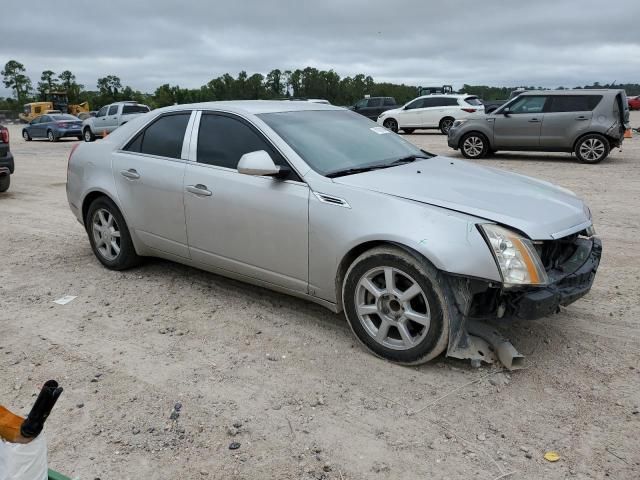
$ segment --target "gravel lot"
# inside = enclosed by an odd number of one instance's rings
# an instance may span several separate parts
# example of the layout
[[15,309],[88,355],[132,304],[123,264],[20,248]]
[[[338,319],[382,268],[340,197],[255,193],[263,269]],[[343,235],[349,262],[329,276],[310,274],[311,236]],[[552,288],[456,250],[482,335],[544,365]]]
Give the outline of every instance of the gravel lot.
[[[599,166],[583,166],[564,154],[499,153],[481,163],[547,179],[573,190],[588,201],[604,244],[603,262],[591,293],[559,314],[539,321],[504,325],[504,333],[528,359],[528,369],[508,374],[495,367],[471,368],[467,362],[444,359],[416,368],[399,367],[371,356],[358,346],[343,318],[316,305],[169,262],[150,259],[141,267],[123,273],[105,270],[92,255],[86,235],[68,209],[65,191],[67,155],[76,141],[22,141],[18,125],[10,127],[16,170],[9,192],[0,195],[0,401],[26,415],[39,386],[50,377],[59,380],[65,390],[48,423],[50,467],[80,479],[408,479],[489,479],[640,478],[640,243],[640,136],[628,141]],[[434,131],[406,137],[427,150],[460,158],[446,146],[446,138]],[[78,296],[65,307],[52,302],[65,294]],[[551,464],[542,457],[550,449],[560,454],[560,461]],[[633,112],[632,124],[640,127],[640,112]],[[235,451],[228,448],[233,441],[241,444]]]

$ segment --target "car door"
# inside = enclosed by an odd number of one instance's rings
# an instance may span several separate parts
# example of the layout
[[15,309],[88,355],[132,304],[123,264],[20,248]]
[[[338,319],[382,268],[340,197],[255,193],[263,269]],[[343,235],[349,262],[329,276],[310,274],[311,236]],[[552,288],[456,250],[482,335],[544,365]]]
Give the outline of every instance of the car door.
[[423,105],[419,112],[419,124],[424,127],[437,127],[441,118],[443,117],[444,107],[445,107],[444,100],[442,97],[431,96],[424,99]]
[[426,99],[424,98],[419,98],[405,105],[401,111],[396,115],[400,127],[414,127],[421,126],[420,121],[420,117],[423,105]]
[[158,117],[126,144],[124,148],[113,153],[112,167],[118,195],[122,209],[128,225],[145,245],[158,251],[185,258],[189,257],[185,224],[183,180],[188,156],[189,135],[192,124],[191,111],[181,111],[164,114]]
[[237,171],[237,164],[243,154],[260,150],[267,151],[276,164],[288,166],[284,158],[260,132],[245,119],[229,114],[203,112],[192,137],[197,143],[197,161],[187,165],[184,182],[186,222],[191,257],[194,261],[292,290],[306,293],[308,288],[308,212],[309,188],[293,171],[287,180],[242,174]]
[[38,138],[43,135],[41,135],[41,130],[40,123],[43,118],[42,116],[41,116],[34,119],[30,122],[28,130],[31,137],[34,138]]
[[109,106],[104,106],[98,111],[96,115],[93,119],[93,125],[92,129],[95,136],[101,136],[108,132],[106,130],[107,114]]
[[368,102],[367,111],[366,116],[371,119],[375,121],[382,112],[383,108],[383,98],[370,98]]
[[108,110],[103,124],[106,131],[106,133],[110,133],[118,127],[119,109],[121,106],[120,104],[110,105]]
[[571,149],[575,141],[580,135],[588,130],[593,116],[593,110],[602,99],[602,95],[552,95],[546,103],[544,117],[541,129],[540,144],[541,148],[558,149]]
[[542,95],[521,95],[489,117],[494,123],[494,148],[539,148],[541,128],[544,117],[544,106],[548,96]]

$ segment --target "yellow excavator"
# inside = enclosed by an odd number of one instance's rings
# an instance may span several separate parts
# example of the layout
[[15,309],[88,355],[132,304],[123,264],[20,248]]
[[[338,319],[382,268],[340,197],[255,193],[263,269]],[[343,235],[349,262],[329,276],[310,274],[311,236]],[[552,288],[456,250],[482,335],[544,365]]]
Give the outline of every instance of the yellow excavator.
[[28,103],[23,106],[23,112],[19,113],[19,118],[26,123],[41,115],[48,113],[68,113],[74,115],[83,120],[89,116],[90,108],[88,101],[77,104],[69,104],[67,92],[61,91],[57,91],[45,94],[45,101]]

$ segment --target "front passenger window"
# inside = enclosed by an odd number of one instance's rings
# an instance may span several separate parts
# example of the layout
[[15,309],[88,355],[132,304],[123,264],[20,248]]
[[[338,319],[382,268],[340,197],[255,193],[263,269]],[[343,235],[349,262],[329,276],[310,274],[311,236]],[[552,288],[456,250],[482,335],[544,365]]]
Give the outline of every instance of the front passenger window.
[[107,106],[103,107],[97,112],[96,117],[102,117],[106,115],[107,111]]
[[509,113],[516,114],[537,113],[541,113],[545,104],[547,97],[543,96],[520,96],[509,108]]

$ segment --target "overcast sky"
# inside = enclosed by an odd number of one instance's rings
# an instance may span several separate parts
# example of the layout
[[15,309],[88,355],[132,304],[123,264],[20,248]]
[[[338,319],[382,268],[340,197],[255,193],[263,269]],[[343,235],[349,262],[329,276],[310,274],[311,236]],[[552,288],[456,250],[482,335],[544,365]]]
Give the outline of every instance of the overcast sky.
[[[226,72],[236,75],[240,70],[265,74],[273,68],[292,69],[308,66],[335,70],[341,77],[361,73],[370,74],[374,79],[416,85],[462,84],[568,86],[613,82],[640,82],[640,0],[595,1],[587,0],[502,0],[418,1],[330,0],[222,0],[135,0],[79,1],[2,0],[0,7],[0,65],[12,58],[24,63],[35,87],[43,70],[71,70],[87,89],[95,89],[96,79],[112,73],[120,77],[123,85],[150,92],[163,83],[178,84],[183,87],[197,87]],[[0,96],[11,95],[0,82]]]

